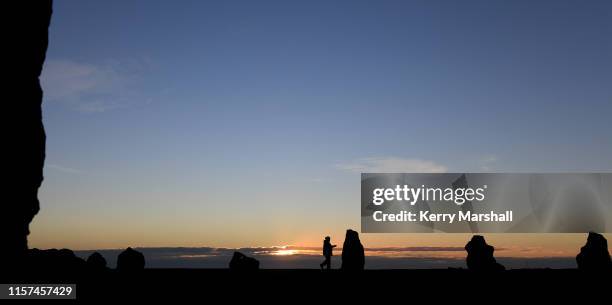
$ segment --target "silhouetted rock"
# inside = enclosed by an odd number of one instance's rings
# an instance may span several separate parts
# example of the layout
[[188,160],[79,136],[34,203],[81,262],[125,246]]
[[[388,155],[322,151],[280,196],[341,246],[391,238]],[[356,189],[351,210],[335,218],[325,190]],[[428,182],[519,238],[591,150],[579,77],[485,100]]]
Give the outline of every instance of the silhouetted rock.
[[228,267],[232,270],[244,271],[255,270],[259,270],[259,262],[256,258],[249,257],[239,252],[234,252],[231,260]]
[[50,22],[52,1],[48,0],[38,0],[34,1],[16,1],[3,4],[3,10],[10,14],[12,20],[3,28],[2,47],[4,53],[2,94],[3,98],[2,121],[6,123],[2,136],[3,166],[3,184],[2,201],[0,208],[0,269],[18,269],[20,265],[28,256],[27,237],[29,233],[29,224],[39,210],[38,191],[43,179],[43,166],[45,154],[45,136],[41,114],[42,92],[39,80],[48,44],[48,27]]
[[28,267],[27,270],[32,273],[39,274],[53,274],[57,275],[68,274],[72,274],[84,271],[86,262],[84,260],[78,257],[70,249],[56,249],[40,250],[36,248],[29,250],[27,258]]
[[104,270],[107,268],[107,262],[105,258],[98,252],[93,252],[87,259],[87,267],[91,270],[95,271]]
[[359,239],[358,232],[348,229],[346,235],[345,240],[343,244],[342,255],[342,262],[341,269],[347,271],[356,271],[364,269],[365,261],[365,257],[364,248]]
[[131,272],[143,270],[145,266],[145,260],[144,255],[140,252],[135,250],[129,247],[119,254],[117,260],[117,270]]
[[586,244],[581,248],[580,252],[576,257],[577,264],[579,269],[591,271],[602,271],[604,270],[609,271],[612,267],[611,258],[608,249],[607,241],[603,235],[593,232],[589,232]]
[[478,235],[474,235],[470,241],[466,244],[465,249],[468,252],[466,260],[467,266],[469,270],[478,271],[499,271],[506,270],[504,266],[496,262],[493,254],[494,252],[494,247],[487,244],[483,236]]

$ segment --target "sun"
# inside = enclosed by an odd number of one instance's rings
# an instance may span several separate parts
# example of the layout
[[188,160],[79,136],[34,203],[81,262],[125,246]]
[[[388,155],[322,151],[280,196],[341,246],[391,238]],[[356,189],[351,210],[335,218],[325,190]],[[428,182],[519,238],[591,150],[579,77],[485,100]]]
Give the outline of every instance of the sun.
[[285,249],[280,249],[275,251],[271,254],[275,255],[282,256],[287,256],[297,254],[297,250]]

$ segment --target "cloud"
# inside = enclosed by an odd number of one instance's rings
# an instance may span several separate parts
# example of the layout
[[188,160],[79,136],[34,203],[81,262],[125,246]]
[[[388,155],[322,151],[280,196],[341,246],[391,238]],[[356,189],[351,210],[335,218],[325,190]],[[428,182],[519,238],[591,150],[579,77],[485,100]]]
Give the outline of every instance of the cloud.
[[364,172],[377,173],[401,173],[408,172],[431,173],[447,172],[447,167],[446,166],[430,161],[418,159],[391,157],[373,157],[369,158],[363,158],[347,163],[336,164],[336,167],[343,170],[360,173]]
[[86,113],[104,112],[109,110],[127,107],[137,103],[146,103],[150,101],[136,88],[140,77],[137,69],[133,69],[132,65],[125,65],[115,61],[110,61],[100,64],[83,63],[70,60],[57,60],[51,59],[46,61],[42,74],[41,81],[44,91],[44,100],[56,103],[60,103],[67,106],[73,110]]
[[484,155],[480,160],[480,169],[484,171],[491,171],[498,161],[499,159],[497,156],[493,155]]
[[[261,257],[264,256],[276,256],[289,253],[296,256],[321,256],[322,247],[285,245],[287,246],[255,247],[227,248],[217,247],[157,247],[135,248],[148,256],[159,258],[190,258],[231,257],[236,250],[245,254]],[[436,247],[373,247],[364,249],[369,256],[382,256],[395,255],[399,253],[422,252],[459,252],[463,253],[465,251],[463,247],[445,246],[438,246]],[[110,249],[95,250],[97,251],[117,254],[122,250]],[[92,250],[81,250],[85,255],[94,251]],[[341,252],[343,247],[338,247],[334,250]]]
[[[239,251],[247,255],[256,257],[261,263],[261,267],[265,269],[281,268],[285,269],[296,268],[318,268],[321,261],[321,247],[279,246],[274,247],[222,248],[209,247],[193,248],[189,247],[169,248],[135,248],[144,254],[147,268],[226,268],[234,251]],[[396,247],[366,248],[366,269],[431,268],[465,267],[465,250],[461,247],[443,246],[441,247]],[[561,268],[575,268],[575,257],[523,257],[499,256],[498,261],[510,268],[536,268],[540,267]],[[96,250],[106,258],[110,267],[115,267],[116,259],[122,249]],[[78,257],[86,258],[95,250],[79,250],[74,252]],[[340,255],[336,255],[332,258],[334,266],[340,266]],[[279,255],[279,251],[288,251],[291,250],[295,251]],[[341,249],[336,248],[336,253],[340,253]]]
[[[465,251],[464,247],[442,246],[432,246],[428,247],[388,247],[370,248],[366,248],[367,251],[386,252],[457,252],[455,251],[463,252]],[[499,249],[496,248],[496,250],[501,250]]]
[[45,164],[46,169],[50,169],[58,171],[63,173],[74,174],[78,174],[82,173],[82,171],[77,169],[60,165],[56,164]]

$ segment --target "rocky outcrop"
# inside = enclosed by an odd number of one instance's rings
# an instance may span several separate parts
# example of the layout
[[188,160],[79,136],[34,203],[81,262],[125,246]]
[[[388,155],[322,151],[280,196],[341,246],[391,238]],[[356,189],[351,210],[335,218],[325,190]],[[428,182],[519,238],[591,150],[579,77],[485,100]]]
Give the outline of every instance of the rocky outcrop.
[[144,255],[140,252],[135,250],[129,247],[119,254],[117,260],[117,270],[124,272],[134,272],[143,270],[145,266],[145,259]]
[[105,258],[98,252],[93,252],[87,259],[87,266],[89,270],[94,271],[106,270],[107,268],[107,262]]
[[27,264],[27,268],[22,269],[32,274],[42,275],[46,274],[61,275],[66,275],[79,273],[83,272],[86,263],[84,260],[76,256],[72,250],[66,249],[54,249],[40,250],[35,248],[28,251],[28,254],[26,258]]
[[603,235],[592,232],[591,231],[588,235],[586,244],[581,248],[580,252],[576,257],[578,268],[582,270],[595,271],[608,271],[612,270],[612,264],[610,255],[608,249],[607,241]]
[[231,260],[230,261],[229,266],[230,270],[243,271],[247,271],[258,270],[260,264],[258,260],[254,258],[246,256],[242,253],[238,252],[234,252]]
[[18,269],[28,256],[27,238],[30,223],[39,210],[38,191],[43,179],[43,166],[45,155],[45,135],[41,115],[42,92],[39,80],[48,44],[48,30],[52,8],[52,0],[28,0],[4,3],[3,10],[12,17],[3,30],[2,42],[3,50],[3,101],[2,120],[5,124],[3,129],[2,148],[4,154],[2,200],[0,207],[0,269]]
[[466,244],[465,249],[467,253],[466,263],[469,270],[478,271],[501,271],[506,270],[504,266],[496,262],[496,260],[494,257],[494,247],[487,244],[483,236],[478,235],[474,235],[470,241]]
[[345,271],[356,271],[363,270],[365,265],[365,257],[364,248],[360,241],[358,233],[359,232],[349,229],[348,228],[342,250],[342,262],[341,269]]

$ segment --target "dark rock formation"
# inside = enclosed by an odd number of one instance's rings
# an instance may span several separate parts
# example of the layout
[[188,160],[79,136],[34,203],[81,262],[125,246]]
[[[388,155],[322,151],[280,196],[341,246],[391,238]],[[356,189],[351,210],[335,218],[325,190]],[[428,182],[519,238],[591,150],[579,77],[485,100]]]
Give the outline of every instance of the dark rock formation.
[[11,17],[11,21],[3,29],[3,49],[5,53],[3,63],[3,109],[2,113],[4,125],[2,140],[2,150],[5,155],[3,165],[3,197],[0,209],[0,270],[18,269],[28,257],[27,237],[29,233],[29,224],[39,210],[38,189],[43,179],[43,166],[45,155],[45,135],[41,115],[42,92],[39,80],[48,44],[48,28],[50,21],[52,6],[52,0],[34,0],[30,1],[16,1],[4,4],[3,10]]
[[27,268],[23,269],[33,274],[37,274],[41,275],[46,274],[75,274],[84,271],[85,264],[86,264],[84,260],[78,257],[70,249],[56,249],[40,250],[35,248],[28,251],[27,259]]
[[588,236],[586,244],[581,248],[580,252],[576,257],[578,268],[582,270],[595,271],[607,271],[612,270],[612,264],[610,255],[608,249],[607,241],[603,235],[592,232],[591,231]]
[[249,257],[239,252],[234,252],[233,256],[229,264],[229,268],[232,270],[244,271],[259,270],[259,262],[256,258]]
[[504,266],[496,262],[493,254],[494,252],[494,247],[487,244],[483,236],[478,235],[474,235],[470,241],[466,244],[465,249],[468,252],[466,260],[467,266],[469,270],[478,271],[501,271],[506,270]]
[[145,266],[145,260],[144,255],[140,252],[135,250],[129,247],[119,254],[117,260],[117,270],[127,272],[131,272],[143,270]]
[[105,270],[107,267],[107,262],[105,258],[98,252],[93,252],[87,259],[87,265],[88,269],[94,271]]
[[360,241],[358,233],[359,232],[349,229],[347,229],[345,240],[343,244],[342,255],[342,262],[341,269],[347,271],[358,271],[364,269],[365,261],[365,257],[364,248]]

